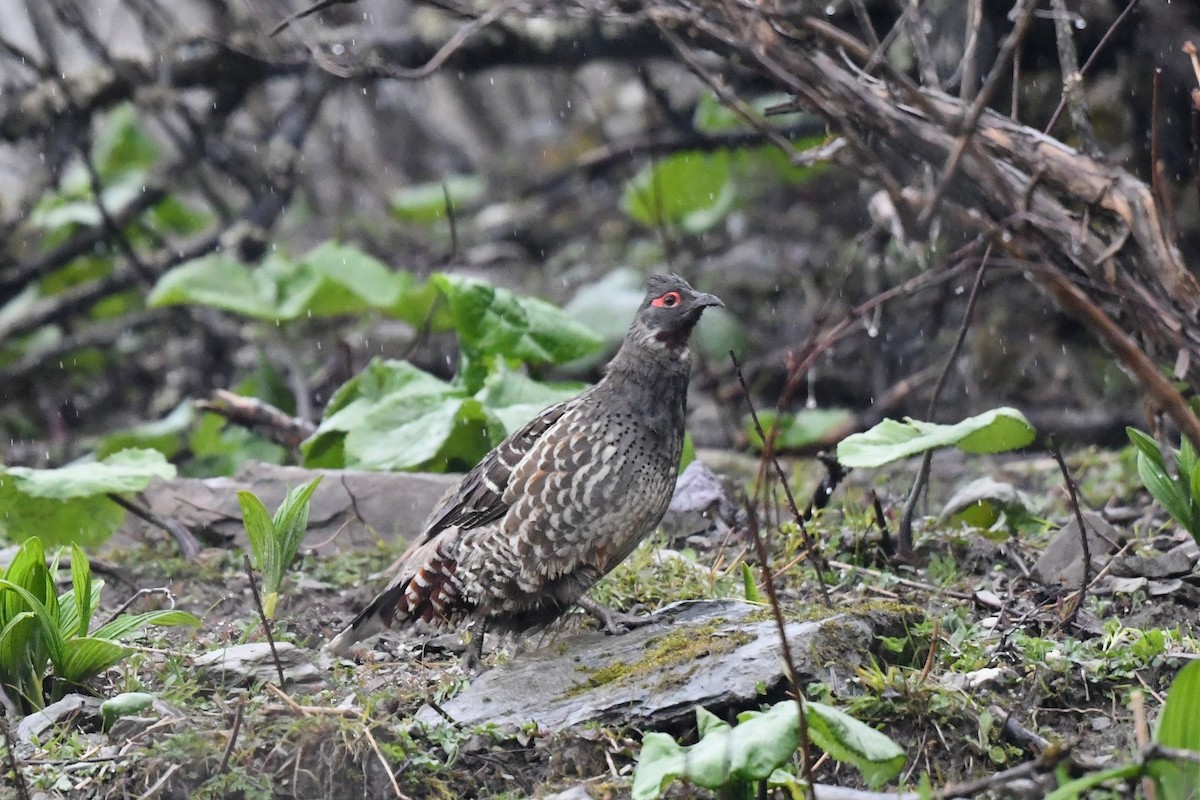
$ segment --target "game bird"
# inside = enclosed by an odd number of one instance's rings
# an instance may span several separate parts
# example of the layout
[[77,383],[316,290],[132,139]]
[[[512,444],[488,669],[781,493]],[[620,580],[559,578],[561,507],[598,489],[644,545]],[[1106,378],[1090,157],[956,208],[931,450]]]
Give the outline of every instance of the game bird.
[[715,295],[696,291],[679,276],[658,274],[646,280],[646,294],[624,339],[601,381],[574,398],[547,408],[488,453],[431,515],[424,530],[397,561],[394,579],[326,648],[336,655],[385,628],[470,629],[471,635],[463,666],[472,670],[479,668],[485,632],[522,634],[545,627],[577,605],[597,617],[610,633],[634,621],[584,597],[586,592],[630,554],[659,524],[671,500],[682,450],[691,359],[688,340],[705,308],[724,305]]

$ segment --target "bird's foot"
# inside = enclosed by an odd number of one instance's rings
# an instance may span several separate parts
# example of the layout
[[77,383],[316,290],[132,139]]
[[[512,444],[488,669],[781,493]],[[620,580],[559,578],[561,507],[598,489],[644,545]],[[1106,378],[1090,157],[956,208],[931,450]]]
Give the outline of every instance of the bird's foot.
[[650,624],[652,618],[648,615],[638,615],[616,611],[588,598],[583,598],[576,602],[578,606],[598,620],[603,630],[610,634],[620,634]]
[[483,647],[485,631],[482,629],[469,631],[467,645],[462,657],[462,670],[470,676],[479,676],[485,669],[483,662]]

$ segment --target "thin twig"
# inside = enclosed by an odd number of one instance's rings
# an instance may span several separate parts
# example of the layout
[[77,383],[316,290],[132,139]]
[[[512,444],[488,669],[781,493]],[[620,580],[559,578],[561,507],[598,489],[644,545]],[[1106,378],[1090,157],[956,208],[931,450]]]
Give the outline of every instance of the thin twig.
[[276,648],[270,623],[264,611],[249,554],[243,553],[245,571],[248,577],[251,591],[257,612],[260,618],[277,671],[280,687],[285,686],[285,678],[282,663]]
[[371,732],[368,724],[364,723],[363,732],[382,767],[390,780],[393,790],[398,800],[412,800],[402,792],[397,782],[393,772],[382,752],[375,738]]
[[1091,557],[1086,525],[1082,513],[1074,480],[1071,477],[1060,449],[1054,437],[1049,436],[1047,443],[1052,455],[1060,468],[1069,496],[1071,505],[1079,530],[1083,561],[1082,574],[1078,594],[1067,617],[1064,621],[1064,625],[1073,625],[1080,609],[1084,602],[1091,577]]
[[173,609],[176,604],[176,600],[172,591],[166,587],[141,588],[127,599],[120,607],[116,609],[100,627],[106,625],[114,620],[127,610],[140,597],[158,594],[164,595],[169,600],[169,607]]
[[800,730],[800,748],[802,773],[811,800],[815,800],[815,792],[809,750],[809,735],[803,694],[798,683],[797,673],[786,631],[786,626],[774,582],[774,578],[770,565],[770,556],[758,526],[757,510],[751,500],[747,518],[747,523],[759,562],[765,586],[780,639],[781,650],[788,673],[788,678],[797,706]]
[[185,560],[193,560],[199,553],[201,548],[199,543],[189,529],[182,523],[176,520],[166,520],[151,511],[128,500],[118,493],[107,493],[106,495],[112,502],[146,522],[167,532],[177,544]]
[[[928,421],[933,421],[941,395],[951,369],[964,343],[993,246],[989,242],[981,258],[955,342],[947,356],[942,370],[932,391],[926,415]],[[915,480],[904,505],[897,532],[897,560],[911,562],[914,556],[913,549],[912,524],[917,504],[926,484],[930,470],[933,450],[926,450]]]
[[229,737],[221,757],[221,760],[216,771],[217,776],[223,774],[226,770],[238,737],[242,723],[246,701],[246,696],[244,693],[239,696],[239,701],[236,707]]

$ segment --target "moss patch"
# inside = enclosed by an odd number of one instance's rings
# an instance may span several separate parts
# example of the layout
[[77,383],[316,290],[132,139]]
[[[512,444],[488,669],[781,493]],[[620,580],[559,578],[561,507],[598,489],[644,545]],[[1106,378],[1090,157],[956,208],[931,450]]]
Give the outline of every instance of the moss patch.
[[[722,632],[721,636],[713,637],[729,621],[725,619],[716,619],[702,625],[674,631],[647,643],[644,655],[640,659],[630,662],[617,661],[601,668],[579,667],[578,671],[588,673],[588,679],[566,691],[563,697],[574,697],[596,688],[624,679],[642,677],[665,669],[678,664],[689,663],[710,655],[728,653],[752,641],[755,636],[735,628]],[[658,685],[662,685],[668,679],[665,675]]]

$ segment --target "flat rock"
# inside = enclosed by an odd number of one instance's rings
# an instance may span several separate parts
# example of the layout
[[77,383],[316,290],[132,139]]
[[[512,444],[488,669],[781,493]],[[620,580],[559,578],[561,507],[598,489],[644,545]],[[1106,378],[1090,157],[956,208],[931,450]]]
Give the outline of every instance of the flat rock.
[[80,694],[69,694],[58,701],[22,718],[16,728],[16,739],[28,745],[34,738],[45,740],[47,731],[56,726],[74,720],[82,720],[98,724],[100,703],[100,699]]
[[[541,731],[558,731],[589,724],[662,728],[691,723],[698,704],[718,713],[725,709],[750,707],[766,695],[779,696],[786,682],[777,627],[766,607],[735,600],[680,602],[658,611],[651,624],[618,636],[590,631],[569,634],[486,672],[461,693],[440,706],[458,724],[472,725],[490,722],[505,727],[536,723]],[[786,631],[800,684],[821,681],[840,688],[876,650],[879,635],[899,635],[905,621],[900,610],[837,613],[821,620],[787,622]],[[427,706],[417,716],[421,721],[438,722],[442,717]]]
[[[1082,541],[1077,520],[1073,518],[1063,526],[1047,546],[1033,568],[1032,573],[1035,580],[1047,585],[1056,584],[1075,587],[1083,578],[1083,556]],[[1110,555],[1117,550],[1115,544],[1125,537],[1098,514],[1082,511],[1087,531],[1088,552],[1091,558],[1091,575],[1095,575],[1108,563]]]
[[[194,659],[193,664],[207,680],[216,685],[245,685],[258,681],[272,681],[277,683],[279,679],[278,671],[269,643],[258,642],[225,647],[205,654]],[[323,680],[323,671],[308,658],[305,651],[289,642],[275,642],[275,648],[287,683],[306,683]]]
[[[202,479],[181,478],[154,481],[140,496],[140,502],[162,519],[181,522],[204,540],[221,540],[246,544],[236,491],[251,490],[273,511],[282,500],[287,490],[311,481],[318,474],[325,476],[312,498],[305,547],[332,540],[325,552],[360,548],[381,538],[389,541],[410,539],[418,534],[433,507],[461,476],[414,473],[395,473],[348,470],[314,470],[249,462],[233,477]],[[167,535],[130,513],[118,533],[117,543],[129,543]]]

